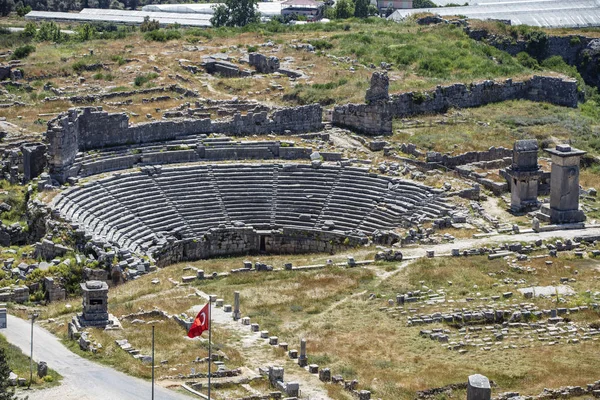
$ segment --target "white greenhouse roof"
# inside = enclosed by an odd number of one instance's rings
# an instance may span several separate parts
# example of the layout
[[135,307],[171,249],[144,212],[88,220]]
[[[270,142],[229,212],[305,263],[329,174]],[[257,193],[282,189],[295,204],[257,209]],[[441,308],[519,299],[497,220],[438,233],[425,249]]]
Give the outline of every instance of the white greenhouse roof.
[[155,13],[151,12],[118,10],[100,9],[85,9],[78,13],[56,12],[32,11],[24,17],[28,19],[41,20],[49,20],[65,22],[111,22],[123,24],[133,24],[137,25],[141,24],[146,16],[158,21],[163,26],[178,24],[183,26],[206,27],[210,27],[210,15],[200,14],[189,16],[176,13],[159,12]]
[[[193,4],[161,4],[147,5],[142,8],[142,11],[160,12],[179,13],[185,14],[186,13],[211,14],[214,12],[213,7],[219,3],[195,3]],[[262,15],[267,17],[281,15],[282,1],[275,1],[271,2],[258,2],[258,10]]]
[[517,25],[523,24],[544,27],[581,27],[600,26],[600,0],[576,0],[572,1],[542,0],[475,0],[479,4],[459,7],[445,7],[425,9],[405,9],[395,11],[388,19],[399,21],[411,14],[419,12],[431,12],[442,16],[463,15],[469,18],[484,19],[495,19],[510,20],[512,24]]

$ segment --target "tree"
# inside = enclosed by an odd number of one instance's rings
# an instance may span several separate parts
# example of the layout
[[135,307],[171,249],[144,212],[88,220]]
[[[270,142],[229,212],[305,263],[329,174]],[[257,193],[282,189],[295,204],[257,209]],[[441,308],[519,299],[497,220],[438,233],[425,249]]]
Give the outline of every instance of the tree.
[[14,6],[14,1],[12,0],[0,0],[0,16],[6,16],[13,10]]
[[413,8],[436,8],[437,6],[433,1],[429,0],[413,0]]
[[369,15],[369,8],[370,0],[355,0],[355,3],[354,16],[358,18],[367,18]]
[[211,24],[216,27],[226,26],[229,20],[229,12],[227,7],[223,3],[213,7],[214,11],[213,15],[210,20]]
[[252,23],[256,23],[260,21],[260,14],[257,9],[258,0],[225,0],[225,4],[220,4],[214,7],[214,13],[211,19],[211,24],[216,27],[223,26],[237,26],[241,27]]
[[335,5],[334,12],[336,19],[346,19],[352,17],[354,14],[354,5],[351,0],[338,0]]
[[4,349],[0,347],[0,400],[12,400],[17,398],[14,394],[14,389],[9,384],[9,377],[11,370],[8,364]]

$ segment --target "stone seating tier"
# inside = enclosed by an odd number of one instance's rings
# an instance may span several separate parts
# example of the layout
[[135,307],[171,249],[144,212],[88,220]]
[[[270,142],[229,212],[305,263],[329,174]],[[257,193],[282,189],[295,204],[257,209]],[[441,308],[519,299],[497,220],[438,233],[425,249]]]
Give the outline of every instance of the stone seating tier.
[[450,209],[437,192],[423,185],[370,173],[364,168],[327,165],[315,168],[308,164],[205,164],[166,168],[152,175],[141,172],[118,174],[68,189],[55,199],[53,205],[65,218],[78,223],[88,232],[134,251],[150,251],[164,245],[165,241],[198,239],[217,226],[247,226],[261,230],[291,228],[340,232],[357,231],[370,236],[375,230],[395,229],[404,220],[418,221],[424,218],[437,218],[448,213]]

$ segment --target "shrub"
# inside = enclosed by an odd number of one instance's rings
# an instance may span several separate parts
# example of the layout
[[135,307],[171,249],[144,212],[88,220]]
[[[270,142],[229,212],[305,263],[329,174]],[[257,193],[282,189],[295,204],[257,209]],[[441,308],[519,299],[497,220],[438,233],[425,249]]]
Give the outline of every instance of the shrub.
[[538,59],[542,57],[546,50],[548,38],[546,33],[542,31],[534,31],[532,32],[528,32],[523,36],[527,42],[527,52]]
[[251,46],[247,46],[247,51],[250,53],[257,52],[258,50],[258,46],[253,45]]
[[534,69],[539,69],[539,66],[538,61],[525,52],[519,52],[516,57],[518,62],[522,65],[527,68]]
[[161,27],[160,26],[159,22],[156,20],[150,20],[150,16],[146,16],[140,27],[140,31],[143,32],[148,32],[157,30]]
[[308,42],[318,50],[330,49],[333,48],[333,44],[330,41],[322,39],[314,39],[316,40],[311,40]]
[[581,44],[581,40],[579,36],[573,36],[575,37],[571,37],[570,41],[570,45],[573,46],[577,46]]
[[121,66],[125,64],[126,62],[126,61],[122,55],[113,55],[111,58],[112,61],[117,63],[117,65]]
[[77,40],[82,41],[87,41],[93,39],[96,35],[96,29],[91,25],[87,23],[80,25],[74,30],[77,32],[76,36]]
[[31,45],[22,45],[24,46],[17,47],[14,51],[11,57],[13,60],[25,58],[35,51],[36,50],[35,46]]
[[137,86],[141,86],[154,79],[158,77],[158,74],[154,73],[147,73],[149,74],[141,75],[137,75],[134,81],[134,85]]
[[181,32],[177,30],[167,30],[161,29],[159,30],[155,30],[147,32],[144,35],[145,40],[152,41],[165,42],[170,40],[181,39]]
[[37,30],[37,26],[36,24],[32,22],[28,22],[25,26],[23,33],[24,36],[29,37],[34,37],[36,34]]
[[62,33],[59,26],[53,22],[44,22],[40,27],[35,36],[37,41],[51,41],[59,43],[68,40],[67,36]]

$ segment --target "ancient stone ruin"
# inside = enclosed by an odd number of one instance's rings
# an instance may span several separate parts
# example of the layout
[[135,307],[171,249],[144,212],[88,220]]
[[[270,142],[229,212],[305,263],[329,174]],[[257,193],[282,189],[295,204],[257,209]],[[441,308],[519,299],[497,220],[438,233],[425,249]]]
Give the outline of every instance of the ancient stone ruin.
[[248,112],[245,116],[238,113],[230,119],[212,121],[210,118],[182,119],[145,123],[130,126],[127,114],[110,114],[102,111],[101,107],[96,108],[72,109],[48,122],[48,130],[45,137],[48,142],[48,160],[50,176],[63,184],[67,178],[76,176],[79,170],[75,165],[77,156],[80,151],[105,148],[113,146],[139,144],[172,140],[192,135],[218,133],[237,135],[267,134],[276,133],[281,134],[314,131],[322,128],[322,107],[316,104],[300,107],[274,110],[270,115],[265,111],[256,113]]
[[278,58],[273,56],[266,56],[262,54],[258,53],[249,53],[249,64],[256,68],[257,72],[266,74],[273,73],[278,71],[280,67],[280,62]]
[[410,92],[393,95],[388,101],[385,96],[387,75],[377,72],[372,75],[371,83],[366,100],[376,103],[339,105],[333,108],[332,123],[337,126],[349,128],[364,134],[374,136],[391,134],[392,118],[404,118],[415,115],[441,113],[452,107],[457,108],[470,108],[503,101],[519,99],[547,102],[553,104],[570,107],[577,107],[578,99],[576,80],[553,77],[535,76],[528,80],[520,82],[514,82],[511,78],[503,82],[486,81],[467,85],[463,84],[456,84],[444,87],[439,86],[434,90],[421,93]]
[[369,174],[367,169],[329,165],[313,166],[306,164],[210,164],[171,168],[157,168],[99,179],[65,191],[53,203],[64,218],[76,222],[90,234],[123,248],[152,255],[159,265],[223,255],[265,251],[275,253],[329,252],[367,243],[367,236],[375,232],[389,229],[403,222],[415,223],[426,218],[435,218],[448,213],[451,208],[446,204],[441,191],[407,181]]
[[552,156],[551,189],[549,206],[544,205],[538,215],[541,220],[548,221],[554,224],[576,223],[583,222],[586,218],[584,213],[579,208],[579,198],[580,194],[579,181],[580,158],[587,152],[573,148],[569,145],[558,145],[553,149],[545,149]]
[[539,178],[541,174],[539,165],[537,161],[538,145],[536,140],[519,140],[514,144],[512,165],[507,170],[511,180],[510,184],[511,192],[511,210],[514,212],[521,212],[540,207],[537,199],[538,193]]
[[104,327],[110,323],[108,311],[108,286],[105,282],[97,281],[88,281],[80,285],[83,293],[83,311],[78,318],[81,325],[85,326]]

